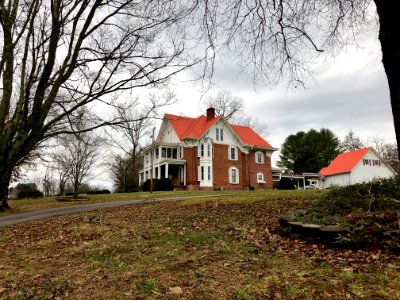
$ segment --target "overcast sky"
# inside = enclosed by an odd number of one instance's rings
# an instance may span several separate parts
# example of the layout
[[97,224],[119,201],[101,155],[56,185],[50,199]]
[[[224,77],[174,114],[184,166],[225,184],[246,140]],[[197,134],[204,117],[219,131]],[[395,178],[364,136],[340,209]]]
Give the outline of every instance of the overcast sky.
[[[306,131],[312,128],[319,129],[323,127],[331,129],[342,140],[350,129],[363,139],[376,135],[385,137],[387,142],[394,143],[395,139],[387,81],[381,61],[380,45],[377,37],[371,37],[360,43],[358,48],[351,46],[335,57],[328,57],[315,64],[314,69],[315,74],[314,79],[307,80],[307,88],[289,89],[282,86],[266,86],[258,85],[256,89],[251,79],[240,73],[238,67],[230,63],[217,64],[214,80],[216,87],[208,91],[204,98],[215,94],[220,90],[226,90],[245,100],[245,115],[258,119],[266,128],[264,138],[278,149],[288,135],[301,131]],[[205,114],[202,103],[201,96],[202,87],[201,82],[187,82],[175,80],[172,89],[181,101],[177,104],[166,108],[165,112],[180,114],[195,117],[201,114]],[[279,157],[275,153],[274,162]],[[181,73],[180,78],[185,78]]]

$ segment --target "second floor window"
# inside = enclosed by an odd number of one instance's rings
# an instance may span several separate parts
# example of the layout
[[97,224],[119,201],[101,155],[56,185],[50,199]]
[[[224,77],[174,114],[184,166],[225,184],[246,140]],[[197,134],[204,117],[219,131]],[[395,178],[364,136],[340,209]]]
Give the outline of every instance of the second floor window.
[[179,158],[182,159],[184,154],[183,151],[183,146],[179,146]]
[[237,160],[238,158],[237,152],[237,148],[232,146],[231,145],[228,149],[228,158],[231,160]]
[[208,143],[203,144],[203,143],[198,145],[198,157],[211,157],[212,155],[212,145]]
[[261,151],[257,151],[255,154],[255,160],[257,164],[261,164],[264,163],[264,156],[262,152]]

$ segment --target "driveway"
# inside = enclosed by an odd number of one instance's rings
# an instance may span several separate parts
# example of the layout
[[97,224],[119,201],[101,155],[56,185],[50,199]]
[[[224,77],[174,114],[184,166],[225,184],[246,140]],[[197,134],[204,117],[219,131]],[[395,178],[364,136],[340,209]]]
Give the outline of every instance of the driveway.
[[91,211],[105,208],[125,206],[142,204],[149,203],[155,203],[164,201],[177,200],[182,200],[192,198],[208,198],[217,197],[232,196],[232,194],[222,194],[220,195],[205,195],[186,197],[177,197],[155,198],[140,200],[131,200],[112,202],[97,203],[53,208],[9,215],[0,218],[0,226],[8,226],[31,221],[41,219],[57,216],[75,213],[80,212]]

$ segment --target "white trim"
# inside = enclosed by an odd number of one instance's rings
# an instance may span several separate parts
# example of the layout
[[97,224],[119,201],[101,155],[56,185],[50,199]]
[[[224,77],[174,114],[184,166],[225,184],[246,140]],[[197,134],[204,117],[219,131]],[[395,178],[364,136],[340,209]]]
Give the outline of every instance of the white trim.
[[[240,180],[239,179],[239,171],[237,167],[230,167],[229,170],[229,175],[228,173],[229,179],[229,183],[232,184],[239,184]],[[236,171],[235,172],[236,181],[234,182],[233,174],[232,171]]]
[[[231,160],[238,160],[238,148],[235,146],[228,146],[228,159]],[[234,158],[232,158],[231,153],[232,155],[231,150],[234,149]]]
[[[256,176],[257,176],[257,183],[266,183],[265,180],[264,174],[262,172],[258,172]],[[258,177],[260,176],[261,178]]]
[[[255,163],[258,164],[264,164],[265,160],[264,157],[264,153],[260,151],[256,151],[255,154]],[[258,157],[260,154],[260,162],[258,161]]]

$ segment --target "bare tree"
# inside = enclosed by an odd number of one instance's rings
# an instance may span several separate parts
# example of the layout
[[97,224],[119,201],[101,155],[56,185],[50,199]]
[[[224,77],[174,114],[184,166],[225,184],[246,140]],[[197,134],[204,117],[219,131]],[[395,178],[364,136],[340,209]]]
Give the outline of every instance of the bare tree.
[[[73,187],[74,197],[77,197],[79,188],[84,179],[87,179],[93,169],[98,162],[101,155],[102,149],[101,147],[102,139],[98,138],[91,132],[87,132],[83,133],[79,133],[76,135],[67,135],[58,137],[59,145],[57,152],[54,156],[54,160],[59,168],[61,174],[63,174],[64,180],[70,181]],[[66,181],[62,182],[65,186]]]
[[313,75],[310,66],[313,61],[323,53],[337,54],[340,49],[351,43],[356,44],[360,36],[377,23],[379,27],[379,39],[382,51],[382,61],[387,77],[390,93],[390,98],[398,148],[400,149],[400,25],[398,12],[400,8],[400,3],[396,1],[374,0],[341,0],[319,1],[297,0],[257,0],[253,1],[237,0],[220,1],[216,0],[202,1],[203,24],[215,50],[232,52],[240,62],[244,70],[251,71],[254,79],[264,79],[273,84],[284,81],[296,87],[303,86],[306,78]]
[[109,164],[109,171],[111,175],[114,182],[114,187],[117,192],[121,192],[123,193],[131,191],[138,187],[138,172],[141,165],[141,161],[142,157],[139,153],[135,155],[136,161],[132,162],[132,158],[128,155],[120,154],[115,154]]
[[341,145],[343,151],[352,151],[360,149],[364,147],[364,145],[360,138],[359,138],[351,129],[345,137]]
[[154,124],[154,119],[159,118],[158,109],[175,102],[175,95],[168,91],[161,95],[150,94],[147,98],[146,104],[142,107],[138,98],[123,103],[118,107],[115,118],[118,118],[122,122],[109,128],[108,133],[110,141],[110,146],[113,146],[120,154],[115,154],[109,164],[111,173],[118,191],[124,192],[128,189],[138,186],[139,180],[139,172],[142,162],[140,141],[146,133]]
[[86,114],[84,109],[79,109],[80,117],[74,120],[71,120],[76,131],[74,135],[59,135],[57,138],[57,142],[58,146],[54,149],[53,160],[60,175],[60,194],[65,187],[65,183],[69,181],[72,185],[73,189],[74,197],[77,197],[79,188],[84,180],[88,178],[92,170],[98,163],[104,150],[104,139],[96,135],[96,133],[91,131],[85,131],[86,128],[90,126],[84,118]]
[[[52,136],[70,132],[68,119],[79,107],[97,103],[111,104],[110,95],[118,91],[129,90],[136,87],[155,86],[166,82],[172,75],[202,61],[205,54],[184,53],[189,48],[188,16],[196,5],[195,1],[186,3],[179,1],[141,0],[106,1],[102,0],[65,1],[57,0],[33,0],[29,1],[7,0],[0,3],[0,80],[0,210],[8,207],[7,199],[8,187],[13,170],[41,142]],[[96,118],[92,115],[97,121],[93,127],[109,124],[111,120]]]
[[42,181],[43,190],[44,196],[48,196],[53,195],[56,193],[56,182],[54,178],[54,169],[52,168],[47,167],[43,176]]
[[257,119],[248,116],[243,118],[244,108],[244,99],[240,97],[234,95],[228,91],[224,90],[219,92],[216,96],[212,97],[208,97],[204,104],[206,108],[213,107],[217,115],[222,115],[232,124],[240,125],[250,127],[258,133],[263,134],[266,127],[260,123]]
[[228,120],[232,119],[237,118],[240,113],[243,113],[244,106],[244,102],[243,98],[233,95],[230,91],[222,90],[224,91],[219,91],[217,95],[213,97],[209,97],[204,103],[206,107],[214,107],[216,115],[222,115]]
[[392,143],[388,143],[386,139],[384,137],[376,135],[377,136],[368,137],[365,142],[365,144],[367,144],[374,148],[374,150],[393,168],[399,175],[400,173],[400,161],[398,155],[398,149],[396,144]]

